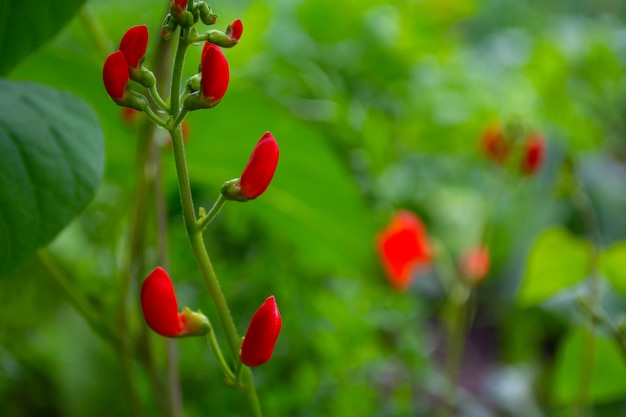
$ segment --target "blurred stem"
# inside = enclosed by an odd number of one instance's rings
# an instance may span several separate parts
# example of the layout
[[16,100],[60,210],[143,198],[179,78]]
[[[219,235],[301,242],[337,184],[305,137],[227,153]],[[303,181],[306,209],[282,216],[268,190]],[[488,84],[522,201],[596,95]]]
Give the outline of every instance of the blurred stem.
[[114,44],[107,35],[99,20],[88,3],[85,3],[81,8],[79,16],[84,30],[89,34],[96,44],[98,48],[105,56],[111,53],[114,48]]
[[468,311],[471,292],[469,288],[459,280],[453,288],[448,299],[447,308],[449,316],[446,321],[447,337],[445,365],[448,385],[446,393],[445,409],[442,415],[447,416],[453,416],[458,389],[458,382],[465,343],[466,331],[469,326],[469,316]]
[[[133,366],[134,350],[135,341],[128,325],[132,309],[137,304],[130,300],[132,284],[144,268],[144,259],[147,197],[149,180],[146,175],[146,165],[149,158],[149,151],[155,129],[153,124],[146,121],[142,125],[137,146],[136,176],[137,182],[134,192],[134,202],[129,240],[129,250],[127,264],[122,274],[120,289],[120,295],[117,319],[117,331],[120,338],[119,349],[125,378],[126,388],[129,393],[133,415],[143,415],[143,411],[140,403],[135,381]],[[143,354],[142,359],[149,361],[150,354]]]
[[[163,414],[175,417],[182,416],[182,396],[179,377],[176,341],[169,339],[163,340],[159,337],[159,343],[163,345],[166,351],[165,361],[167,380],[163,379],[160,375],[158,363],[150,338],[150,333],[145,325],[140,334],[140,343],[145,353],[139,352],[149,375],[153,388]],[[152,128],[144,173],[149,180],[146,185],[153,193],[157,232],[156,241],[157,248],[156,259],[157,264],[168,269],[168,227],[165,195],[162,188],[162,170],[160,149],[156,144],[155,137],[156,131],[153,125],[146,121]],[[168,90],[172,66],[171,59],[172,48],[170,43],[159,37],[156,50],[151,63],[157,81],[149,90],[151,97],[160,108],[169,111],[169,106],[162,98],[161,92]],[[164,3],[164,15],[169,8],[170,1]]]
[[[219,319],[224,330],[233,360],[237,361],[240,342],[240,337],[237,332],[236,327],[207,252],[202,237],[202,233],[197,224],[186,161],[180,124],[170,131],[172,142],[181,201],[183,218],[190,243],[199,268],[218,315]],[[179,100],[182,78],[182,71],[187,44],[188,29],[183,29],[179,39],[175,56],[171,84],[170,100],[171,100],[170,116],[176,121],[179,115],[180,99]],[[242,390],[253,416],[260,417],[262,413],[250,369],[245,368],[243,378],[244,386]]]
[[447,297],[443,313],[443,319],[446,331],[445,360],[444,364],[447,381],[447,387],[445,397],[445,405],[441,412],[442,416],[453,416],[458,388],[458,382],[465,341],[466,331],[470,324],[472,317],[469,313],[469,304],[471,297],[471,290],[461,279],[452,256],[443,243],[435,239],[431,239],[434,245],[439,273],[442,283],[447,293]]
[[56,282],[63,291],[73,307],[92,329],[92,330],[106,341],[115,345],[117,338],[113,332],[99,320],[98,315],[80,295],[75,290],[76,286],[71,283],[56,261],[46,249],[38,251],[38,258]]
[[603,326],[605,329],[611,336],[619,348],[623,358],[626,362],[626,328],[623,324],[614,324],[609,317],[607,317],[603,310],[597,306],[593,306],[587,298],[581,297],[576,300],[577,305],[582,311],[585,314],[592,318],[596,326]]
[[453,258],[441,240],[431,236],[431,241],[437,262],[438,272],[438,276],[448,298],[450,298],[458,280],[458,273]]
[[[588,321],[582,361],[581,377],[574,406],[574,414],[578,416],[584,416],[587,408],[595,358],[595,351],[596,321],[593,312],[600,310],[599,277],[599,259],[600,235],[599,224],[592,204],[578,176],[572,175],[575,182],[572,198],[573,203],[580,214],[586,233],[591,245],[591,266],[588,278],[589,293],[587,299],[591,311],[588,315]],[[570,168],[575,172],[575,167],[572,162]]]

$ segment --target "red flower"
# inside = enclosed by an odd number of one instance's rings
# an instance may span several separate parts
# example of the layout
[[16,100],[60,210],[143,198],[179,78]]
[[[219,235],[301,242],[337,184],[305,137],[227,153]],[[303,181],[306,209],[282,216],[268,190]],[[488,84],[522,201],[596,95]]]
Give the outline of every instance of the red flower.
[[127,62],[124,55],[121,51],[116,51],[106,58],[103,68],[103,81],[107,92],[114,101],[124,100],[127,85],[130,79],[130,76]]
[[136,69],[141,65],[146,53],[148,41],[148,28],[144,25],[139,26],[135,26],[128,29],[122,38],[120,43],[119,50],[123,53],[130,68]]
[[241,37],[243,31],[243,27],[242,23],[240,19],[236,19],[232,24],[227,27],[226,33],[231,39],[235,41],[239,41]]
[[164,269],[157,267],[150,274],[143,283],[141,291],[141,303],[144,316],[147,323],[155,332],[163,336],[170,337],[177,337],[181,332],[182,327],[178,315],[178,304],[172,283],[167,273]]
[[186,0],[173,0],[171,7],[171,8],[175,8],[177,11],[182,12],[186,10],[188,1]]
[[277,143],[273,136],[270,132],[266,132],[257,143],[242,173],[239,184],[241,196],[248,200],[257,198],[267,189],[274,175],[277,165],[279,157],[279,148]]
[[509,155],[511,150],[511,146],[506,140],[504,131],[501,125],[494,124],[488,127],[484,132],[481,139],[481,146],[484,153],[488,158],[500,164],[503,164]]
[[202,94],[209,107],[211,107],[219,103],[224,95],[227,89],[229,81],[229,69],[227,60],[219,47],[211,43],[206,42],[202,52],[201,69],[201,84]]
[[480,247],[476,247],[469,250],[461,256],[459,266],[462,276],[471,284],[477,284],[483,281],[489,272],[490,264],[490,256],[488,248],[484,246]]
[[240,352],[240,358],[243,363],[248,366],[258,366],[263,364],[270,360],[282,325],[282,319],[274,296],[269,296],[253,315],[242,344]]
[[538,132],[533,132],[527,136],[525,140],[521,164],[521,170],[524,175],[532,175],[538,172],[542,167],[544,163],[546,150],[545,138]]
[[394,215],[389,225],[377,234],[376,244],[380,259],[391,284],[397,289],[403,291],[409,287],[413,273],[416,268],[425,268],[429,267],[431,259],[430,247],[426,229],[417,215],[405,210],[401,210]]
[[143,314],[147,323],[152,330],[161,335],[167,337],[179,337],[205,334],[209,329],[208,319],[200,313],[195,313],[186,308],[180,314],[178,311],[178,304],[172,283],[166,271],[160,267],[156,267],[145,280],[142,286],[140,295]]

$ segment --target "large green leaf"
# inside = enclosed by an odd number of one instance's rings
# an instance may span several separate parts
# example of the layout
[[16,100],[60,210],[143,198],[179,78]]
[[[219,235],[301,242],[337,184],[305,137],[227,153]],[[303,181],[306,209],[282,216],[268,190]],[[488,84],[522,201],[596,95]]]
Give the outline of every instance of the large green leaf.
[[0,75],[4,75],[20,61],[56,34],[73,16],[85,0],[49,0],[45,1],[35,0],[3,0],[0,4],[0,51],[2,51],[2,58],[0,62]]
[[626,242],[620,242],[606,249],[601,256],[601,268],[604,275],[608,278],[615,290],[623,296],[626,297],[626,271],[624,267],[626,264]]
[[540,303],[556,293],[577,283],[583,279],[589,271],[591,263],[591,252],[588,242],[578,238],[562,228],[553,228],[545,231],[537,240],[533,246],[527,264],[526,272],[520,289],[519,298],[520,302],[525,305],[532,305]]
[[[589,400],[594,403],[606,402],[623,398],[626,393],[626,369],[618,347],[610,340],[597,336],[593,341],[593,366],[589,386]],[[561,343],[557,356],[555,369],[552,380],[552,397],[554,402],[558,404],[570,404],[577,399],[583,375],[583,361],[586,354],[586,345],[589,334],[581,329],[574,329]]]
[[0,80],[0,237],[0,275],[8,271],[38,248],[50,242],[65,225],[76,216],[92,197],[102,174],[104,161],[103,148],[103,138],[97,117],[87,104],[73,95],[34,83]]

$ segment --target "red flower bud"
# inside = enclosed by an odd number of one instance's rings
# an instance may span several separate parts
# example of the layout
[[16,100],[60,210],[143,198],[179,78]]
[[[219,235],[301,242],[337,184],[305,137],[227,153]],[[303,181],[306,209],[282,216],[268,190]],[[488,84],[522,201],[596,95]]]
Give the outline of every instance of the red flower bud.
[[274,296],[269,296],[254,314],[252,318],[244,338],[240,352],[240,358],[243,363],[248,366],[258,366],[263,364],[270,360],[282,325],[282,319]]
[[489,271],[490,263],[490,255],[487,247],[483,246],[484,247],[476,247],[469,250],[461,256],[459,266],[462,276],[471,284],[477,284],[483,281]]
[[172,3],[171,7],[180,12],[182,12],[186,10],[188,1],[186,0],[173,0]]
[[139,26],[135,26],[128,29],[122,38],[120,44],[119,49],[124,55],[129,67],[133,69],[137,69],[141,65],[146,53],[148,42],[148,28],[144,25]]
[[124,99],[125,95],[126,87],[130,79],[130,76],[127,62],[124,55],[121,51],[116,51],[106,58],[103,68],[103,80],[106,91],[114,101],[119,101]]
[[232,24],[227,27],[226,33],[231,39],[235,41],[239,41],[241,37],[243,31],[243,27],[242,23],[240,19],[236,19]]
[[542,168],[545,158],[546,146],[544,137],[539,132],[530,133],[525,140],[521,164],[521,170],[524,175],[532,175],[538,172]]
[[227,60],[219,47],[211,43],[206,42],[202,52],[201,69],[201,88],[203,97],[207,101],[208,107],[212,107],[220,102],[227,89],[229,81],[229,69]]
[[394,215],[389,225],[378,234],[376,241],[377,250],[387,276],[392,286],[401,291],[405,290],[409,287],[415,268],[429,268],[431,259],[430,247],[426,229],[417,215],[405,210],[401,210]]
[[208,319],[200,313],[195,313],[186,308],[180,314],[178,311],[178,304],[172,283],[166,271],[160,267],[156,267],[149,275],[144,282],[141,289],[141,304],[144,317],[147,323],[152,330],[161,335],[167,337],[178,337],[200,335],[204,334],[210,329]]
[[504,131],[502,125],[491,125],[484,132],[481,139],[481,146],[484,153],[488,158],[500,164],[503,164],[509,155],[511,150],[510,144],[506,141]]
[[279,157],[279,148],[277,143],[273,136],[270,132],[266,132],[257,143],[242,173],[239,184],[241,197],[242,196],[247,200],[257,198],[267,189],[274,175],[277,165]]

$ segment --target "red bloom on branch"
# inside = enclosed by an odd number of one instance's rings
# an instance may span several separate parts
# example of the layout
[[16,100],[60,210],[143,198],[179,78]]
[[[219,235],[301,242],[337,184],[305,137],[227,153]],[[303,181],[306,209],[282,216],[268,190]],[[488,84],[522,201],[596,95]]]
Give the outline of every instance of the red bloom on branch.
[[379,232],[376,241],[377,250],[387,276],[392,286],[399,290],[404,291],[409,287],[414,271],[419,268],[429,268],[431,259],[431,251],[426,229],[418,216],[411,212],[404,210],[396,212],[388,226]]
[[532,175],[538,172],[542,167],[544,163],[546,150],[546,146],[544,136],[537,132],[533,132],[527,136],[524,145],[521,166],[522,173],[526,175]]
[[106,91],[114,101],[120,101],[124,99],[126,91],[126,87],[130,79],[130,76],[127,62],[124,55],[121,51],[116,51],[106,58],[103,68],[103,80]]
[[173,285],[166,271],[160,267],[156,267],[148,276],[143,283],[140,296],[142,309],[146,322],[152,330],[161,335],[167,337],[179,337],[205,334],[209,329],[208,319],[200,313],[195,313],[186,308],[180,314],[178,311],[178,304]]
[[120,43],[119,50],[123,53],[129,67],[133,69],[137,69],[141,65],[146,53],[148,42],[148,28],[144,25],[139,26],[135,26],[128,29],[122,38]]
[[273,353],[274,347],[282,326],[282,319],[274,296],[269,296],[253,315],[243,341],[240,352],[240,359],[246,365],[251,367],[261,365],[269,361]]
[[167,273],[164,269],[157,267],[150,274],[143,283],[141,291],[141,303],[144,317],[148,325],[157,333],[163,336],[170,337],[177,337],[181,332],[182,328],[178,313],[178,304],[172,283]]
[[480,247],[476,247],[469,250],[462,255],[460,259],[459,267],[462,275],[467,282],[471,284],[477,284],[483,281],[489,272],[490,264],[490,256],[488,248],[485,246]]
[[279,148],[277,143],[273,136],[270,132],[266,132],[257,143],[242,173],[239,184],[240,188],[240,194],[246,199],[254,199],[261,195],[268,187],[272,180],[276,169],[279,157]]
[[485,155],[490,159],[500,164],[503,164],[511,152],[511,145],[506,141],[504,129],[500,124],[495,124],[490,126],[483,132],[481,140],[481,147]]
[[202,95],[210,108],[219,103],[223,97],[228,87],[229,79],[229,67],[226,58],[219,47],[211,43],[206,42],[202,52],[201,68],[201,85]]
[[239,41],[241,37],[243,31],[243,27],[242,23],[240,19],[236,19],[232,24],[227,27],[226,33],[231,39],[235,41]]
[[186,10],[187,6],[188,0],[173,0],[172,3],[171,8],[175,8],[177,11],[182,12]]

